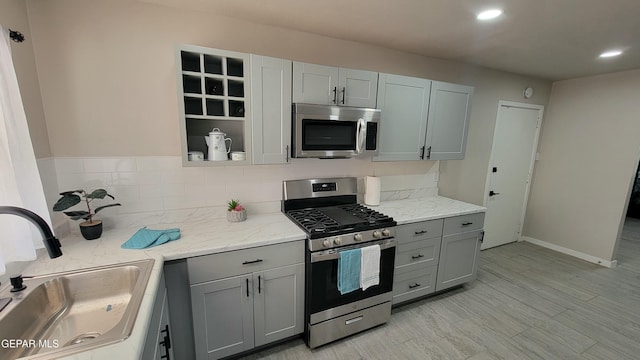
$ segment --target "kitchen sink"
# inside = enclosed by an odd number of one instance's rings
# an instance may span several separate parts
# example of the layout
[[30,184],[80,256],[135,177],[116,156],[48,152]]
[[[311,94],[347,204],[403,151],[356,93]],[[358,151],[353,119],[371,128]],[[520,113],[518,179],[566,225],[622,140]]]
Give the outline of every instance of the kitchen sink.
[[131,333],[140,304],[150,276],[154,260],[145,260],[41,276],[25,279],[26,290],[14,293],[8,288],[0,292],[0,298],[13,298],[4,310],[0,311],[0,359],[16,359],[24,357],[28,359],[54,359],[121,341],[127,338]]

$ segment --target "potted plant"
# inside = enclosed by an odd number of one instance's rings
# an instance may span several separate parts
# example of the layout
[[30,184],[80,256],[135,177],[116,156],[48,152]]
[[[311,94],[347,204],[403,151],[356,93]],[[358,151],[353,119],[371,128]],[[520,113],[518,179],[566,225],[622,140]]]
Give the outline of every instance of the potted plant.
[[[96,199],[103,199],[109,197],[114,200],[116,199],[104,189],[97,189],[88,194],[84,189],[61,192],[61,198],[53,205],[53,211],[61,211],[73,220],[85,219],[85,221],[79,224],[81,233],[85,239],[90,240],[96,239],[100,237],[102,233],[102,221],[93,219],[95,214],[105,208],[122,205],[118,202],[97,207],[92,210],[91,206],[91,202]],[[64,211],[80,203],[83,199],[85,201],[87,210],[68,211]]]
[[230,222],[239,222],[243,221],[247,219],[246,209],[239,203],[239,200],[233,199],[227,203],[228,207],[227,214],[227,220]]

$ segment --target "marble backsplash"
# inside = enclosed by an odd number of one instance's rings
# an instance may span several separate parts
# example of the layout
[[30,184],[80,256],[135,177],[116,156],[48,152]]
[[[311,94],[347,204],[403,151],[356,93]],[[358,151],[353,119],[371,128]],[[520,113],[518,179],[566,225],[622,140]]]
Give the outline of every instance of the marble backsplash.
[[[279,212],[283,180],[323,177],[355,176],[359,178],[359,192],[364,190],[362,178],[367,175],[381,177],[381,200],[427,197],[438,194],[439,163],[435,161],[375,162],[368,159],[293,159],[291,164],[202,167],[183,167],[179,156],[149,156],[145,157],[103,157],[69,158],[63,157],[39,159],[38,163],[49,208],[59,198],[58,193],[65,190],[105,188],[123,206],[106,209],[98,215],[105,223],[105,228],[179,223],[225,216],[226,202],[231,199],[239,199],[250,213]],[[69,230],[77,232],[77,226],[68,226],[73,223],[60,213],[51,213],[56,234],[63,237]]]

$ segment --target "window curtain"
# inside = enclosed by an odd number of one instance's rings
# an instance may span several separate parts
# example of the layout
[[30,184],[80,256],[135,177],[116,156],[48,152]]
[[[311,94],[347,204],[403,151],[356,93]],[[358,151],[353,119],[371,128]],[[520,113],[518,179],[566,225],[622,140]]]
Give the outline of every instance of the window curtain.
[[[0,26],[0,206],[16,206],[28,209],[40,215],[50,226],[51,222],[34,153],[11,54],[9,29]],[[31,222],[18,216],[7,214],[0,214],[0,274],[6,273],[6,263],[18,261],[27,261],[36,259],[35,249],[44,247],[39,231]]]

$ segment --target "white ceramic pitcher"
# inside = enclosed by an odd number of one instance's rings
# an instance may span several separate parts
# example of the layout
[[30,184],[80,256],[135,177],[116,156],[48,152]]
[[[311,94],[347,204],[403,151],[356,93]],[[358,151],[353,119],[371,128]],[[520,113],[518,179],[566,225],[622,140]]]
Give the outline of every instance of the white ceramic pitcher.
[[[209,135],[205,137],[206,143],[208,147],[208,161],[224,161],[228,160],[228,155],[231,150],[232,138],[225,138],[226,134],[221,132],[219,128],[213,128]],[[226,141],[229,141],[228,149],[226,145]]]

